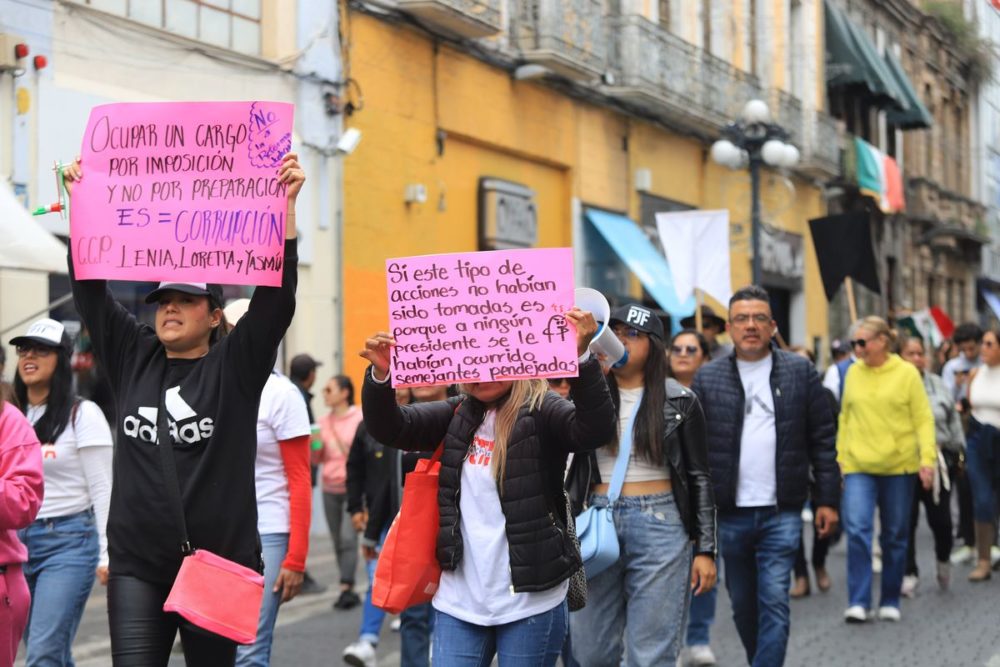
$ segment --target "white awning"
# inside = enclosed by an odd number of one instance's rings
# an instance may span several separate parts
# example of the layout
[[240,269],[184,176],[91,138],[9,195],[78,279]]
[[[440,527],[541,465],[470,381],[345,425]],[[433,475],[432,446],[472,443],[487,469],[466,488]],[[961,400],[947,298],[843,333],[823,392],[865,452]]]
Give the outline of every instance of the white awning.
[[40,225],[15,196],[9,183],[4,179],[0,179],[0,269],[13,269],[30,270],[65,274],[67,270],[67,247]]

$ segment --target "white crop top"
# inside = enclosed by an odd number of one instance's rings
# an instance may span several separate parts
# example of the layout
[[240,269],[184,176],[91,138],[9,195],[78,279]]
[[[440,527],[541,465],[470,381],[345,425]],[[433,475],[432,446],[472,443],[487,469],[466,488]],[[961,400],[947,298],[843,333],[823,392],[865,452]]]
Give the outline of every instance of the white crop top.
[[[669,468],[664,464],[657,465],[650,462],[643,457],[637,457],[636,444],[633,440],[633,445],[624,483],[670,480]],[[627,389],[619,388],[620,399],[619,416],[619,442],[621,439],[623,431],[627,426],[636,405],[642,398],[643,388]],[[601,482],[610,485],[617,456],[617,452],[606,446],[598,449],[596,455]]]
[[972,416],[981,423],[991,425],[995,428],[1000,428],[1000,367],[990,367],[984,364],[978,370],[969,387],[969,398],[972,408]]

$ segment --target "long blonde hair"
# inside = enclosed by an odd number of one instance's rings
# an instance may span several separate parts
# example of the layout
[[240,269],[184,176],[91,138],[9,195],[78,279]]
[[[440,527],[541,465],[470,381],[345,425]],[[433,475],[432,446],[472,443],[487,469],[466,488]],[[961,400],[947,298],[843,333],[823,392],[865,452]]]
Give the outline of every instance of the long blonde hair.
[[[506,469],[507,448],[511,434],[519,413],[522,408],[532,411],[539,408],[549,390],[547,381],[543,379],[513,380],[510,391],[499,407],[498,405],[495,426],[495,439],[491,466],[502,495],[502,485]],[[466,389],[463,385],[462,390],[467,393]]]

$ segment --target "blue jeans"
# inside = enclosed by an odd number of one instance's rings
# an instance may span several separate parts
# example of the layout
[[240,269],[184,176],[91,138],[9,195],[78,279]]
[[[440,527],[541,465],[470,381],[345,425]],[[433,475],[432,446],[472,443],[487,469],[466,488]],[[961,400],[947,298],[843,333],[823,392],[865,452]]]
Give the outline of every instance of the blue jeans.
[[880,606],[899,608],[901,587],[906,565],[906,556],[913,494],[917,483],[915,474],[878,476],[861,473],[845,474],[842,502],[842,521],[848,542],[847,565],[848,605],[870,609],[872,601],[872,547],[874,512],[877,504],[880,518],[880,542],[882,549],[881,595]]
[[[674,665],[682,644],[682,635],[689,598],[692,547],[671,493],[654,495],[621,497],[614,505],[613,516],[620,547],[620,558],[615,564],[589,580],[587,606],[570,615],[573,655],[582,667],[606,667],[619,664],[624,653],[626,666]],[[591,505],[607,507],[608,496],[594,494],[590,499]]]
[[783,511],[775,507],[760,508],[741,508],[719,515],[719,533],[721,550],[725,566],[725,582],[732,604],[734,621],[746,653],[748,663],[754,667],[778,667],[784,663],[790,627],[789,600],[789,582],[801,536],[801,516],[799,511]]
[[400,667],[430,667],[430,641],[434,626],[434,610],[430,602],[413,606],[403,611],[400,615],[401,658]]
[[[377,558],[366,560],[366,570],[368,578],[368,586],[365,596],[362,611],[362,619],[359,636],[360,641],[366,641],[374,646],[378,644],[381,630],[386,613],[372,604],[372,590],[377,562]],[[387,525],[381,533],[376,551],[380,550],[388,531]]]
[[717,586],[706,593],[696,596],[692,596],[689,614],[685,646],[710,645],[710,628],[715,619],[718,591]]
[[997,499],[995,473],[998,453],[996,449],[999,437],[994,427],[981,424],[972,418],[967,439],[966,466],[973,503],[973,513],[975,521],[983,523],[994,523],[997,513]]
[[565,601],[551,610],[518,621],[496,626],[480,626],[460,620],[436,609],[433,637],[434,667],[489,667],[495,655],[503,667],[553,667],[560,653],[567,629],[568,608]]
[[257,636],[255,643],[251,645],[242,645],[238,647],[236,665],[240,667],[269,667],[273,637],[273,632],[280,604],[281,594],[272,591],[284,560],[287,554],[289,533],[261,534],[261,541],[265,568],[264,573],[264,593],[261,606]]
[[79,625],[87,599],[94,584],[99,556],[99,543],[93,510],[62,517],[36,520],[17,534],[28,549],[29,559],[22,569],[31,595],[30,615],[24,637],[27,648],[27,664],[34,666],[73,666],[71,646]]

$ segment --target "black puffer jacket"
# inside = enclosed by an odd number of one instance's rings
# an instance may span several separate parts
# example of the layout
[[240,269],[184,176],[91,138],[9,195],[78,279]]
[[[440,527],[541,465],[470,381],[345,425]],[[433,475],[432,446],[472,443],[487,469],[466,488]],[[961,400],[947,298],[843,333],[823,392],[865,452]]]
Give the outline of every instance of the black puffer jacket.
[[[591,359],[580,365],[580,377],[570,381],[574,388],[575,405],[549,391],[538,411],[521,410],[508,443],[501,507],[506,520],[505,529],[508,542],[512,583],[515,592],[545,591],[561,583],[581,567],[580,555],[567,533],[563,478],[568,453],[596,449],[614,438],[616,424],[613,404],[598,361]],[[368,369],[363,389],[363,407],[368,433],[389,447],[431,451],[444,439],[439,484],[440,528],[437,543],[437,556],[443,570],[455,570],[464,555],[459,501],[462,465],[475,434],[485,418],[486,406],[470,396],[398,407],[391,386],[374,382]]]
[[362,422],[358,428],[351,447],[347,463],[347,513],[351,515],[364,510],[368,510],[368,519],[362,541],[364,545],[373,547],[377,545],[383,531],[389,527],[399,510],[402,496],[402,487],[407,473],[413,471],[419,458],[428,458],[431,454],[388,450],[371,436]]
[[[696,554],[716,555],[716,528],[715,505],[707,458],[704,415],[700,403],[692,391],[686,389],[675,380],[669,379],[666,385],[666,400],[664,404],[664,426],[663,449],[672,484],[672,492],[685,528],[695,545]],[[598,468],[595,453],[585,456],[575,456],[566,480],[574,513],[579,514],[583,509],[592,485],[602,482]]]
[[[777,501],[780,508],[799,511],[810,494],[810,472],[813,480],[812,499],[817,506],[839,507],[841,478],[836,459],[836,428],[830,404],[815,368],[805,358],[773,347],[770,381],[775,412]],[[702,399],[707,423],[709,460],[717,505],[720,512],[735,510],[745,403],[745,396],[734,353],[703,366],[696,375],[692,388]]]

